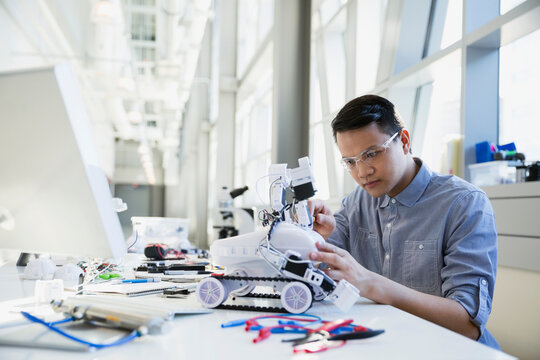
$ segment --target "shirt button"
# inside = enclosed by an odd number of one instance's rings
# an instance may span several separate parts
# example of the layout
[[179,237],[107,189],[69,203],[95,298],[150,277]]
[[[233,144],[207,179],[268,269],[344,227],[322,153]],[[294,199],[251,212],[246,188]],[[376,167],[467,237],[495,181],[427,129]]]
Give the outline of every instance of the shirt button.
[[486,285],[487,283],[488,282],[484,279],[482,279],[481,282],[482,285]]
[[423,249],[424,247],[423,243],[422,245],[421,243],[418,247],[420,248],[418,249]]
[[386,227],[389,228],[393,225],[391,223],[387,223]]
[[385,259],[387,260],[391,257],[390,256],[387,252],[385,255]]
[[395,201],[397,200],[393,199],[390,201],[394,204],[397,202]]

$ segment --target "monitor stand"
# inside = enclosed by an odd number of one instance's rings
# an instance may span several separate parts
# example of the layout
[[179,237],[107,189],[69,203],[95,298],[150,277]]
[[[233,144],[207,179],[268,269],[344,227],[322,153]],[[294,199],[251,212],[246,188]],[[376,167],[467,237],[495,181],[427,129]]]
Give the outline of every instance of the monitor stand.
[[29,261],[35,258],[38,258],[38,254],[32,253],[21,252],[17,261],[16,266],[21,266],[23,267],[27,265]]

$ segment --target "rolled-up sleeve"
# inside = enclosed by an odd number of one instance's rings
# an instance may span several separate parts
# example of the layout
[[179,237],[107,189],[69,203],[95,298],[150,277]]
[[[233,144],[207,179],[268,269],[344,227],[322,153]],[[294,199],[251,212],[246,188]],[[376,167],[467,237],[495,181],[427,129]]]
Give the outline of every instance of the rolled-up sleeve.
[[480,329],[481,335],[479,341],[493,347],[498,347],[496,341],[485,329],[491,309],[496,275],[497,259],[497,237],[495,221],[492,207],[486,195],[480,191],[472,191],[456,199],[448,219],[445,239],[443,260],[444,264],[441,271],[443,296],[454,300],[461,304],[468,313],[473,323]]

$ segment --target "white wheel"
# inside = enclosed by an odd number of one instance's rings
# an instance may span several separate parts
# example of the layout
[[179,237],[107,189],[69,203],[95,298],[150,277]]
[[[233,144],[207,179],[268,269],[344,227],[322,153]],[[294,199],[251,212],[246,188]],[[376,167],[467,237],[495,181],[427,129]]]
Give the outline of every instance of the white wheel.
[[[255,287],[254,285],[247,285],[247,279],[246,281],[246,285],[243,286],[235,290],[231,291],[231,293],[237,296],[244,296],[250,293]],[[235,276],[239,276],[244,277],[248,276],[247,272],[243,269],[236,269],[230,274],[229,275]]]
[[306,311],[311,307],[313,299],[311,289],[304,283],[295,281],[290,283],[285,286],[281,292],[281,302],[283,306],[288,312],[297,314],[302,313]]
[[217,279],[213,277],[209,277],[200,281],[197,287],[196,291],[199,302],[206,308],[214,308],[218,306],[223,303],[228,296],[228,291],[225,285]]

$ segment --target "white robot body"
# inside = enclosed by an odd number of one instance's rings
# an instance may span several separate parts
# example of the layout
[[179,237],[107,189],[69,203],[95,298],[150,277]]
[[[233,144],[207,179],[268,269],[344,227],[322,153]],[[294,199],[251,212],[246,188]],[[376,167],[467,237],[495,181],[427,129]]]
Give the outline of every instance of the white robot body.
[[[237,269],[249,269],[249,273],[255,276],[276,276],[280,273],[270,265],[261,255],[266,255],[265,248],[260,249],[260,245],[265,239],[268,234],[268,229],[258,231],[254,232],[216,241],[211,245],[210,250],[214,264],[225,267],[229,272],[233,272]],[[304,259],[309,259],[309,253],[317,250],[315,244],[318,242],[324,242],[324,238],[316,232],[311,230],[306,230],[294,224],[282,222],[277,225],[272,234],[272,245],[278,250],[284,253],[289,250],[297,253]]]

